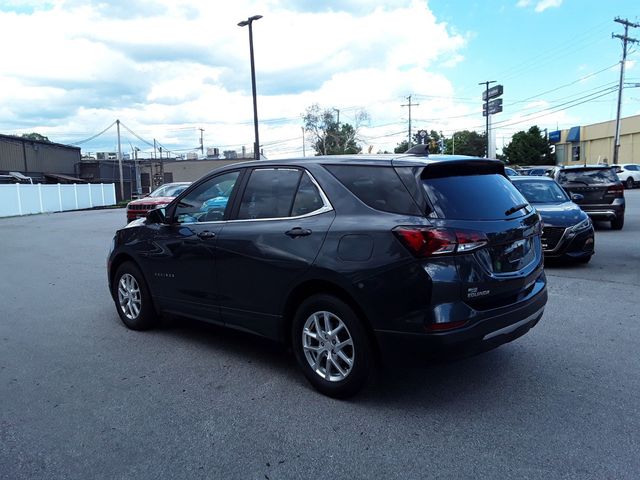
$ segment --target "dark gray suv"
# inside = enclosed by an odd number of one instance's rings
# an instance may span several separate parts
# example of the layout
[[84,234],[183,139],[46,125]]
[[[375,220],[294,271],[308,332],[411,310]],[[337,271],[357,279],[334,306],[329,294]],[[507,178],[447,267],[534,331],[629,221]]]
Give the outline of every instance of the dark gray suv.
[[108,263],[108,281],[118,314],[127,327],[141,331],[155,325],[158,313],[171,313],[220,324],[281,341],[291,346],[303,373],[318,390],[330,396],[345,397],[358,392],[374,369],[374,362],[453,349],[475,352],[492,348],[524,334],[541,319],[547,298],[540,237],[541,219],[506,177],[502,162],[476,158],[407,154],[318,157],[276,161],[261,161],[225,166],[194,183],[165,208],[159,209],[117,231]]

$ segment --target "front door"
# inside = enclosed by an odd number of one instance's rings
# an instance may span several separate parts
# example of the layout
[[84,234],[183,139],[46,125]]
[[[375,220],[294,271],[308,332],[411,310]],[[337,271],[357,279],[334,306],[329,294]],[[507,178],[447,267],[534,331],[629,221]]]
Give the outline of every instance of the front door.
[[178,200],[169,225],[160,226],[155,235],[154,241],[156,248],[153,255],[152,282],[152,289],[159,298],[163,310],[187,315],[213,321],[220,321],[216,295],[216,277],[214,273],[216,260],[216,244],[230,206],[230,200],[241,171],[231,171],[212,177],[186,191]]

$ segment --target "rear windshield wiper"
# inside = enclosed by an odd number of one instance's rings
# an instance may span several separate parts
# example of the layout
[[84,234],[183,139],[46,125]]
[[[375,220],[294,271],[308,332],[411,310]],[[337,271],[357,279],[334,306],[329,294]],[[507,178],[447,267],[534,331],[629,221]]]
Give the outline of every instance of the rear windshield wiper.
[[505,215],[508,216],[520,210],[529,206],[529,204],[527,203],[523,203],[512,207],[505,211]]

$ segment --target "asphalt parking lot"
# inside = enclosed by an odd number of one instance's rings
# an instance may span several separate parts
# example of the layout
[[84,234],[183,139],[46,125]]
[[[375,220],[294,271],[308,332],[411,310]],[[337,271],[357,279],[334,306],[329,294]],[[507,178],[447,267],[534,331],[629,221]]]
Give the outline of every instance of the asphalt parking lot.
[[554,265],[547,268],[550,298],[542,323],[521,339],[477,357],[420,368],[385,370],[371,387],[350,401],[337,401],[317,394],[298,371],[292,355],[271,343],[244,334],[189,322],[175,322],[149,333],[130,332],[120,322],[106,288],[105,261],[112,234],[125,220],[124,210],[85,211],[0,219],[0,479],[176,478],[272,479],[289,478],[487,478],[640,479],[640,302],[640,189],[626,192],[628,205],[625,230],[612,232],[606,224],[596,226],[596,255],[589,265]]

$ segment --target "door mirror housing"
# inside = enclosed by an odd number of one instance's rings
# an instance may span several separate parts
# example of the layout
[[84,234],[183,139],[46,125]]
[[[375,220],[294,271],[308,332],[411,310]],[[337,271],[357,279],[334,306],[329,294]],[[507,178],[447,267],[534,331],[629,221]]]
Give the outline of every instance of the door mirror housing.
[[147,223],[154,224],[158,224],[167,223],[166,212],[165,207],[157,208],[148,212],[146,219],[147,219]]

